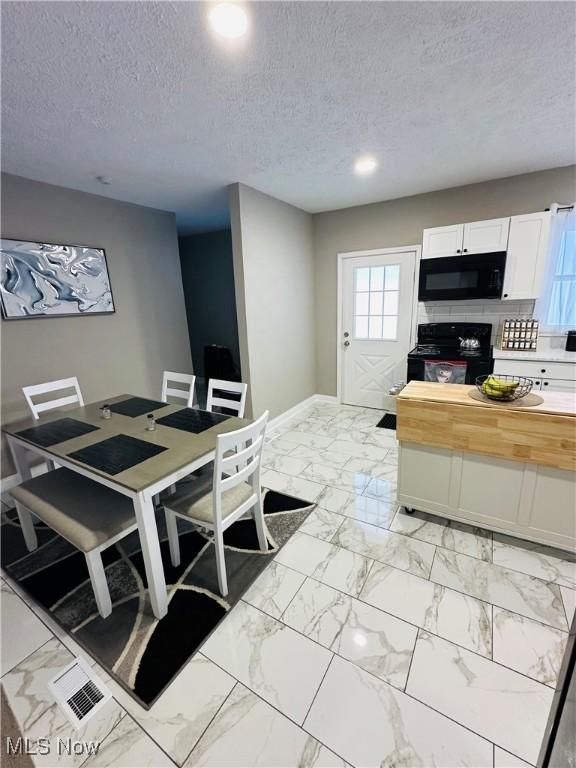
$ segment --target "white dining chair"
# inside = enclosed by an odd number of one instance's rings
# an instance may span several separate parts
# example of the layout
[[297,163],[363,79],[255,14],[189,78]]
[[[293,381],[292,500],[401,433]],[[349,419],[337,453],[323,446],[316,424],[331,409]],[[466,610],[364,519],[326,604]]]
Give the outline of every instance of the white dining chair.
[[39,547],[33,518],[38,518],[84,554],[99,613],[104,618],[110,615],[112,608],[110,593],[102,560],[102,552],[135,530],[137,526],[133,504],[129,498],[99,483],[67,469],[58,469],[24,482],[11,490],[28,551],[32,552]]
[[[214,406],[219,407],[223,407],[230,410],[236,411],[238,415],[241,419],[244,415],[247,393],[247,383],[234,382],[216,379],[210,379],[208,385],[207,401],[206,410],[211,412]],[[240,400],[224,397],[228,393],[232,393],[240,396]]]
[[164,501],[165,514],[171,561],[174,568],[180,564],[180,552],[177,522],[179,517],[213,532],[219,587],[222,596],[227,596],[228,590],[224,551],[224,532],[251,509],[256,527],[260,551],[268,551],[261,484],[261,457],[268,414],[268,410],[256,421],[247,427],[217,436],[213,476],[200,476],[196,481],[181,485],[182,489]]
[[[68,405],[77,403],[82,407],[84,403],[77,377],[71,377],[69,378],[23,387],[22,390],[33,417],[38,420],[41,413]],[[74,393],[53,399],[35,403],[33,399],[37,396],[70,389],[74,389]]]
[[[195,375],[178,373],[170,371],[163,371],[163,378],[161,398],[162,402],[168,402],[168,397],[178,398],[184,400],[189,408],[193,406],[195,381]],[[174,388],[170,386],[172,383],[186,384],[188,388]]]
[[[168,397],[183,399],[186,403],[187,407],[193,407],[195,383],[196,375],[185,374],[169,371],[163,371],[163,379],[161,397],[162,402],[168,403]],[[188,388],[176,388],[169,386],[175,383],[182,384],[186,384]],[[160,494],[155,494],[153,500],[155,505],[160,504]],[[176,486],[172,484],[167,491],[174,494]]]
[[[34,419],[39,419],[41,413],[63,407],[63,406],[76,404],[83,406],[84,402],[77,377],[71,377],[69,378],[23,387],[22,390],[30,410]],[[62,392],[69,389],[74,389],[74,393],[48,400],[35,403],[33,398],[54,392]],[[48,470],[52,470],[56,467],[52,460],[46,460],[45,464]]]

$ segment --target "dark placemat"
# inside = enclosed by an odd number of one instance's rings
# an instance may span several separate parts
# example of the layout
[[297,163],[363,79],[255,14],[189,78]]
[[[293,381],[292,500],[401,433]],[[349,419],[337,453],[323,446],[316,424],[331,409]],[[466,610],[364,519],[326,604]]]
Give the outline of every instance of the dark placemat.
[[15,434],[42,447],[47,447],[91,432],[100,428],[71,418],[63,418],[37,427],[28,428]]
[[120,434],[70,454],[71,458],[111,475],[115,475],[165,451],[167,448],[126,435]]
[[156,420],[158,424],[197,434],[202,432],[230,418],[230,416],[189,408],[185,408]]
[[110,410],[119,414],[131,417],[137,417],[152,411],[167,407],[168,403],[137,397],[130,398],[110,405]]
[[397,416],[394,414],[386,413],[376,426],[381,428],[385,428],[393,430],[396,430],[397,426]]

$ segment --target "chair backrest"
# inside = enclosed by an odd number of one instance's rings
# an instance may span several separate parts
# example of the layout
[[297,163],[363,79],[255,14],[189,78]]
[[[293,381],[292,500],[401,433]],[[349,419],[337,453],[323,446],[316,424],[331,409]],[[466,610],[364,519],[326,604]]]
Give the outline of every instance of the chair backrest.
[[[39,414],[46,411],[77,403],[81,406],[85,405],[76,376],[70,378],[23,387],[23,393],[34,418],[39,420]],[[75,389],[74,394],[68,395],[51,400],[46,400],[35,404],[32,399],[36,396],[69,389]]]
[[[185,400],[188,407],[193,407],[195,376],[190,374],[185,374],[168,371],[164,371],[163,376],[162,392],[161,397],[162,402],[168,402],[168,396]],[[188,388],[173,388],[169,386],[173,383],[187,384]]]
[[[241,419],[244,415],[247,392],[247,384],[239,382],[234,382],[217,379],[209,379],[206,410],[211,412],[214,406],[226,408],[235,411]],[[232,393],[240,395],[240,399],[231,399],[221,395],[227,393]]]
[[261,456],[264,443],[264,438],[269,412],[267,411],[252,424],[235,431],[217,435],[214,465],[213,494],[214,508],[214,520],[217,525],[221,519],[221,500],[222,494],[240,484],[249,481],[255,491],[260,485]]

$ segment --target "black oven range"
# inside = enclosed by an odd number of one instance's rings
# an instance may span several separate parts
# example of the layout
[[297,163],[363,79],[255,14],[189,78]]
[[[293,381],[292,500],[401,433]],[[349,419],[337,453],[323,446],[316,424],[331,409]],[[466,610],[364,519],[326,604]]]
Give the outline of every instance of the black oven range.
[[408,355],[407,381],[415,380],[463,384],[475,384],[476,377],[490,374],[493,369],[493,361],[491,341],[492,325],[485,323],[430,323],[418,325],[417,345]]

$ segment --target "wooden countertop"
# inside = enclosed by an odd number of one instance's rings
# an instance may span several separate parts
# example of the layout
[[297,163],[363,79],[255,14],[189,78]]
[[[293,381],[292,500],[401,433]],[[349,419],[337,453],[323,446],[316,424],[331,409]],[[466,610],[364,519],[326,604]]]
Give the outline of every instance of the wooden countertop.
[[506,403],[495,401],[485,402],[471,398],[469,392],[476,390],[476,386],[468,385],[435,383],[435,382],[412,381],[398,394],[398,399],[409,399],[459,405],[482,407],[493,409],[497,409],[549,414],[576,417],[576,394],[567,392],[539,391],[535,393],[543,399],[543,403],[533,406],[523,406],[521,400]]
[[485,402],[471,398],[468,393],[475,388],[467,385],[457,385],[411,381],[397,397],[397,437],[400,442],[411,443],[462,452],[467,452],[562,469],[575,470],[576,464],[576,396],[570,393],[550,392],[538,392],[544,401],[539,405],[528,407],[514,403]]

